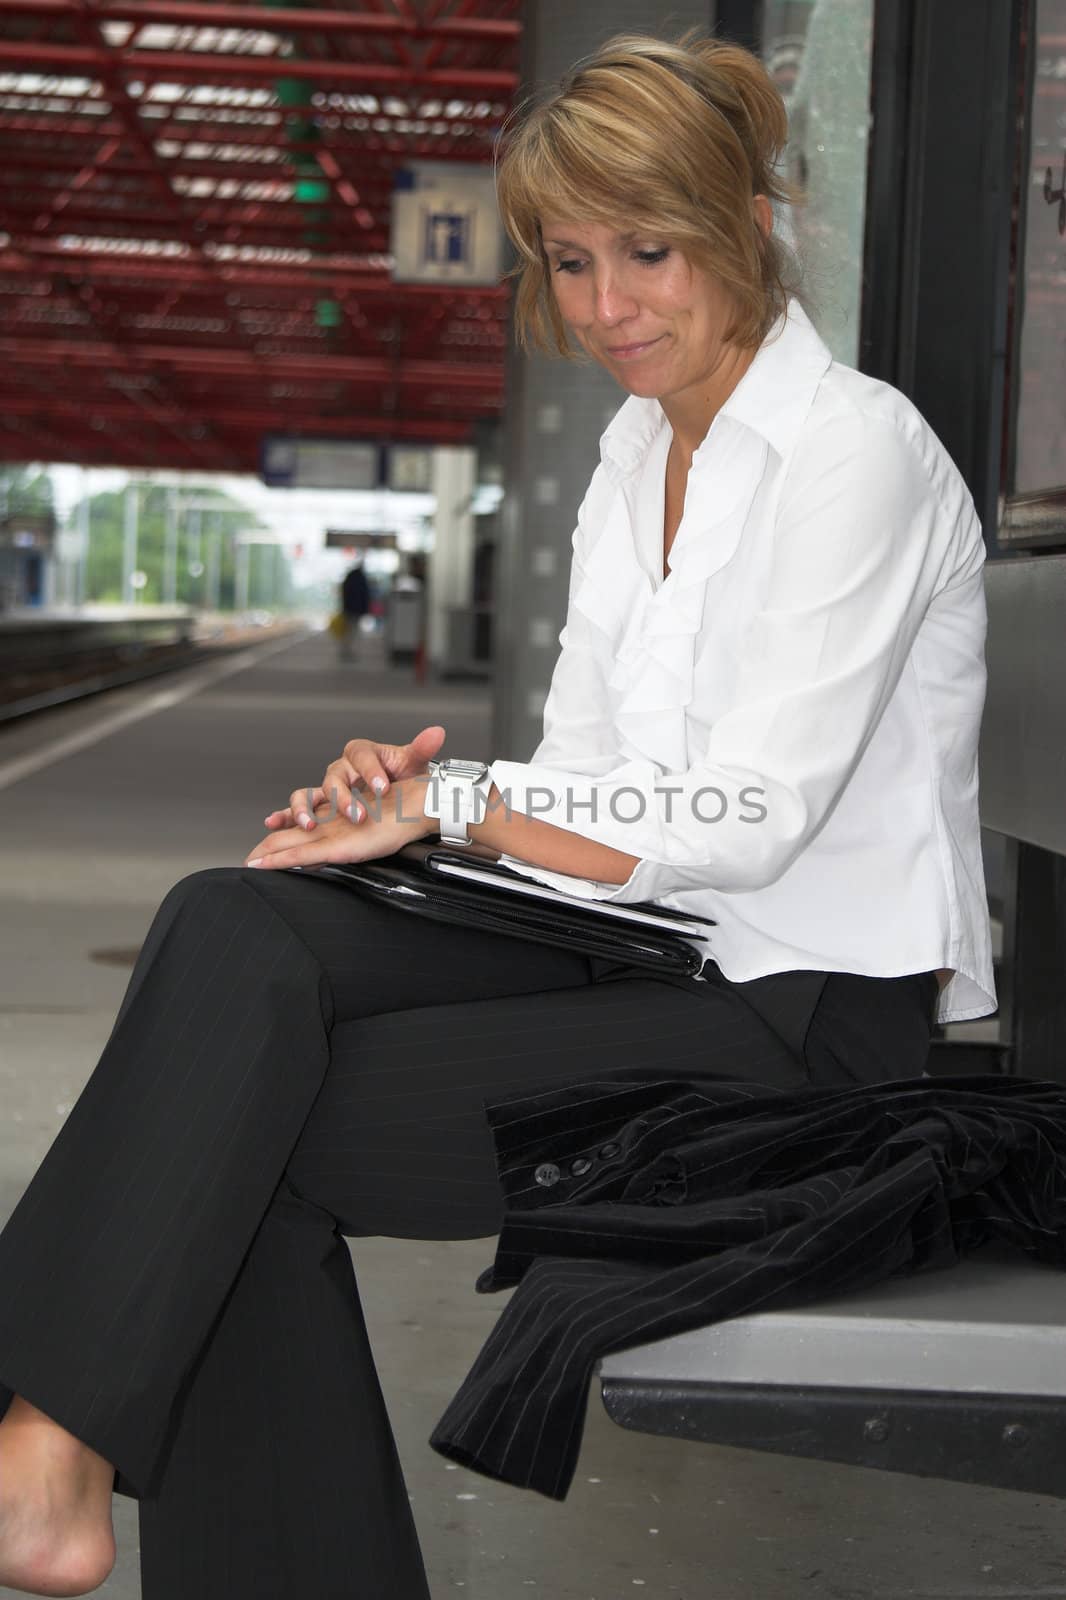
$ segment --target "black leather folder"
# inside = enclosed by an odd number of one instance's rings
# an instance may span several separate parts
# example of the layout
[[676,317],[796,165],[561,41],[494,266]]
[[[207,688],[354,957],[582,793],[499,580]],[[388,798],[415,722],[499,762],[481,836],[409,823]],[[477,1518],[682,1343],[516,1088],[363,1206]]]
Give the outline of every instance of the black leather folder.
[[407,846],[395,855],[363,863],[324,864],[309,870],[380,902],[444,923],[466,926],[666,973],[696,975],[707,957],[699,942],[707,942],[708,919],[654,904],[618,905],[569,895],[529,879],[498,861],[448,848],[433,840]]

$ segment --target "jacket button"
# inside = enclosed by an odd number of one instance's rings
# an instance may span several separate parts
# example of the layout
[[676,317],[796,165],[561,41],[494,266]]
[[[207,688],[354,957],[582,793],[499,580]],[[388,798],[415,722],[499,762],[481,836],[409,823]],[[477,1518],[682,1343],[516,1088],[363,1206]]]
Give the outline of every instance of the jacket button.
[[582,1176],[590,1170],[592,1164],[590,1159],[583,1157],[579,1157],[572,1161],[570,1167],[570,1171],[573,1176],[578,1177]]
[[539,1185],[547,1187],[555,1185],[560,1179],[561,1175],[559,1167],[552,1163],[542,1163],[535,1170],[534,1174],[535,1182]]
[[620,1153],[620,1145],[613,1141],[604,1144],[599,1150],[599,1158],[606,1160],[612,1159]]

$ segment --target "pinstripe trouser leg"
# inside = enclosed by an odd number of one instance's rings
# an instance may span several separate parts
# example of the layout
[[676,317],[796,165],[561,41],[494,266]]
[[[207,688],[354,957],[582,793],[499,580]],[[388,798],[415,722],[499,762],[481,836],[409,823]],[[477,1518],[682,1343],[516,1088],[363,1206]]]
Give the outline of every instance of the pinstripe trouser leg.
[[171,890],[153,923],[103,1057],[0,1240],[0,1409],[16,1390],[117,1464],[120,1485],[141,1497],[144,1600],[336,1600],[356,1596],[423,1600],[427,1592],[409,1508],[371,1358],[343,1233],[475,1238],[495,1231],[501,1210],[483,1100],[518,1086],[581,1076],[592,1061],[686,1072],[714,1070],[789,1085],[803,1081],[803,1066],[732,988],[705,994],[648,980],[595,984],[582,957],[401,917],[321,879],[232,868],[195,874]]

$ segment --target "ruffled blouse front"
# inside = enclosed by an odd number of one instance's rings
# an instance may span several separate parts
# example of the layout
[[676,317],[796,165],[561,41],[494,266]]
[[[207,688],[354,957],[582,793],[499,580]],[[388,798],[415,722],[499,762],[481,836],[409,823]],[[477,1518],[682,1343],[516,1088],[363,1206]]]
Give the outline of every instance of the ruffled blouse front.
[[[606,516],[605,534],[594,545],[571,604],[604,633],[616,640],[606,684],[612,697],[614,721],[632,749],[674,773],[688,765],[688,710],[693,701],[695,657],[703,626],[708,579],[733,558],[766,466],[767,442],[734,423],[712,431],[698,452],[698,475],[718,478],[724,487],[710,514],[694,515],[688,501],[670,552],[668,575],[662,578],[666,460],[673,434],[666,420],[650,445],[642,472],[619,483]],[[632,584],[628,589],[618,581],[617,554],[628,545],[635,556]]]

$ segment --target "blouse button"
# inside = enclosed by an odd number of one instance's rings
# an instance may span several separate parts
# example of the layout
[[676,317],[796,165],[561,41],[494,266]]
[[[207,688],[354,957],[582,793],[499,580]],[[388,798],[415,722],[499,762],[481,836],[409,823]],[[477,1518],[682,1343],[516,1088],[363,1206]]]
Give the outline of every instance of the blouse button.
[[584,1157],[580,1157],[573,1160],[570,1166],[570,1171],[573,1176],[578,1177],[582,1176],[590,1170],[592,1164],[590,1159]]
[[599,1158],[606,1160],[611,1159],[620,1153],[620,1145],[613,1141],[604,1144],[599,1150]]
[[534,1176],[535,1181],[538,1185],[548,1187],[555,1185],[560,1179],[561,1175],[559,1167],[552,1163],[542,1163],[535,1169]]

